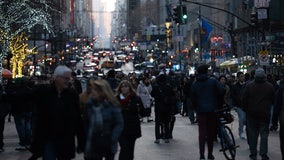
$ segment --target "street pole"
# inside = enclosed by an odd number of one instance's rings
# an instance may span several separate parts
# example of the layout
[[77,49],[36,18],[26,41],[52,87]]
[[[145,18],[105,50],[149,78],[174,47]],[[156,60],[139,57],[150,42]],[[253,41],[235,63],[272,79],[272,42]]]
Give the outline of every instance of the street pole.
[[[179,38],[178,45],[178,49],[179,61],[180,71],[182,71],[182,68],[181,57],[182,59],[181,54],[181,41]],[[180,33],[181,35],[180,30],[180,24],[178,24],[178,36],[181,36]],[[182,5],[182,4],[181,0],[179,0],[179,4]]]
[[201,41],[202,37],[201,39],[202,31],[202,27],[201,12],[201,6],[199,6],[199,12],[198,10],[199,14],[198,16],[199,20],[199,28],[198,26],[199,32],[199,42],[198,46],[199,50],[198,56],[198,60],[202,60],[202,54],[201,56],[202,50],[201,45]]
[[[178,45],[178,52],[179,58],[180,72],[182,70],[181,57],[181,50],[180,52],[181,48],[181,41],[179,38]],[[180,38],[180,24],[178,24],[178,35]]]
[[[36,54],[33,54],[33,63],[34,69],[33,74],[35,77],[36,73]],[[35,48],[36,44],[36,27],[34,27],[34,38],[33,36],[34,40],[33,42],[35,43],[33,44]]]

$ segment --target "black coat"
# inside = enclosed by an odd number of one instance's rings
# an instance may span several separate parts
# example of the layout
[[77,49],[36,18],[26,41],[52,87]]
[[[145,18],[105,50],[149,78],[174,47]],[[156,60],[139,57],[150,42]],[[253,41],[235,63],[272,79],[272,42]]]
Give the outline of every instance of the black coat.
[[[128,102],[125,106],[122,106],[122,113],[124,121],[124,128],[122,133],[121,136],[129,136],[133,137],[138,138],[142,136],[141,131],[140,117],[144,117],[146,114],[145,109],[141,100],[140,97],[136,96],[137,95],[132,95]],[[119,96],[117,97],[120,102],[122,101]]]
[[153,89],[151,94],[155,99],[155,112],[160,113],[162,113],[170,115],[172,114],[176,114],[177,106],[177,100],[172,86],[165,82],[159,82],[153,85]]
[[71,158],[75,157],[75,135],[78,139],[78,147],[83,148],[85,140],[84,141],[83,125],[82,120],[80,115],[79,104],[79,98],[77,93],[73,90],[67,89],[61,92],[60,97],[54,85],[50,87],[41,87],[37,89],[34,93],[34,99],[36,103],[33,113],[33,134],[33,138],[31,148],[31,152],[38,154],[42,153],[44,144],[49,141],[55,142],[58,154],[62,156],[67,158]]

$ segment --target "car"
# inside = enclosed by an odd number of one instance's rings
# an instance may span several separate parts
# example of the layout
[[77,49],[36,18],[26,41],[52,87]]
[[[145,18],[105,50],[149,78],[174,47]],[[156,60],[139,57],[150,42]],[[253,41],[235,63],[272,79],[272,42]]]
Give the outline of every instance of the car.
[[101,65],[101,68],[114,68],[115,62],[110,60],[108,60],[104,61]]
[[135,64],[134,68],[137,70],[143,70],[149,68],[154,68],[155,66],[156,65],[152,62],[148,61],[145,61],[139,64]]

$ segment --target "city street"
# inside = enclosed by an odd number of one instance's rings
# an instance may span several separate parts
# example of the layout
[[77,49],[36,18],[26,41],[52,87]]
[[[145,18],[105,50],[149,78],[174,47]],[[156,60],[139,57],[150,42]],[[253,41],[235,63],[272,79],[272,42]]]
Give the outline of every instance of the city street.
[[[180,115],[176,115],[177,119],[173,135],[173,139],[167,144],[162,141],[159,145],[154,143],[155,138],[154,133],[154,122],[142,122],[142,132],[143,136],[137,140],[135,151],[135,160],[199,160],[198,141],[198,127],[196,124],[192,125],[187,117],[183,117]],[[14,123],[6,121],[4,136],[4,140],[5,146],[4,145],[5,152],[0,153],[0,160],[26,160],[31,154],[27,151],[15,151],[18,141]],[[237,131],[238,125],[237,120],[237,116],[235,112],[233,112],[235,116],[235,121],[229,125],[233,130],[236,140],[236,144],[240,146],[237,150],[237,155],[236,160],[249,160],[249,151],[248,146],[245,140],[241,140],[237,135]],[[279,131],[275,132],[271,132],[269,138],[269,150],[268,155],[271,160],[281,160],[280,152],[279,137],[278,138]],[[220,143],[215,143],[214,155],[216,160],[225,160],[223,153],[219,152],[220,147]],[[76,160],[83,160],[82,155],[77,155]],[[260,157],[257,158],[260,160]]]

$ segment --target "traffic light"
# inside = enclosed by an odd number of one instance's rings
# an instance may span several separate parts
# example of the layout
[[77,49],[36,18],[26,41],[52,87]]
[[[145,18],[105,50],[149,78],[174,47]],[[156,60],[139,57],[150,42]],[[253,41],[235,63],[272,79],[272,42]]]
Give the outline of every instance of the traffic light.
[[186,24],[188,20],[187,9],[185,5],[181,5],[180,8],[181,6],[181,16],[180,14],[181,18],[181,24]]
[[181,6],[176,6],[178,7],[173,8],[173,19],[175,22],[180,24],[182,22],[181,15]]
[[257,27],[258,25],[258,13],[254,11],[254,13],[253,11],[250,15],[251,24],[252,26]]

